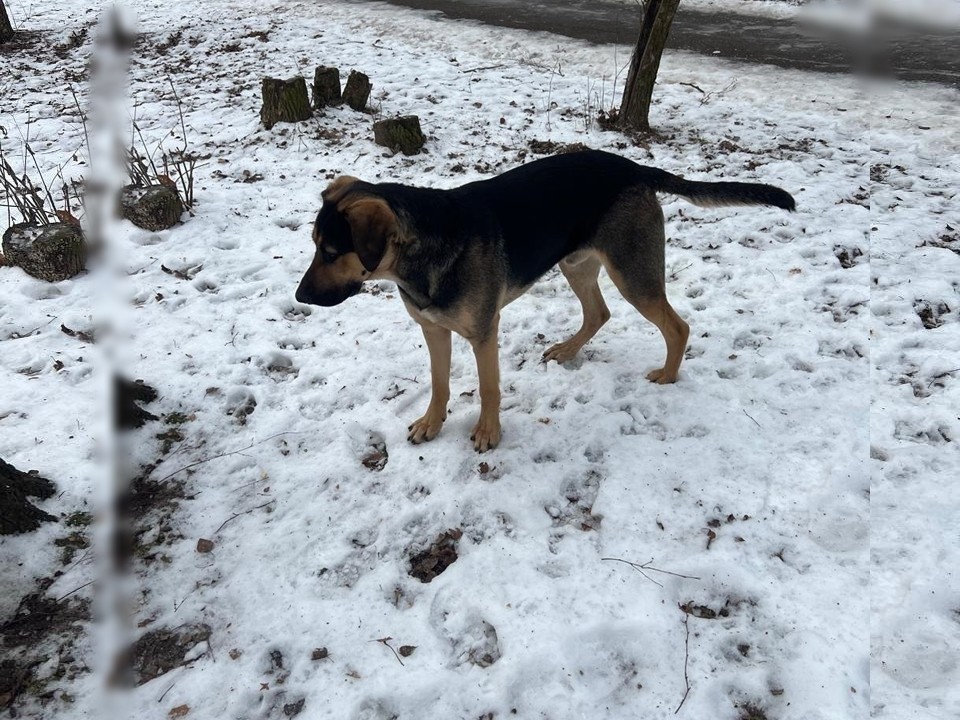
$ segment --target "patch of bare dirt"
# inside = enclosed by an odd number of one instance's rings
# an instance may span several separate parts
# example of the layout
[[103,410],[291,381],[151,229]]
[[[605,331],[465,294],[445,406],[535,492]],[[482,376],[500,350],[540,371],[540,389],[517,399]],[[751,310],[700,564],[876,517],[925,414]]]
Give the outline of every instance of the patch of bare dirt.
[[[212,631],[208,625],[199,623],[189,623],[175,628],[160,628],[149,631],[136,640],[120,657],[112,681],[121,685],[141,685],[172,670],[195,660],[209,652],[208,641]],[[205,648],[200,648],[200,644],[207,644]]]
[[409,575],[425,583],[429,583],[458,559],[457,545],[462,535],[461,529],[449,529],[439,535],[435,541],[426,549],[416,554],[411,557]]

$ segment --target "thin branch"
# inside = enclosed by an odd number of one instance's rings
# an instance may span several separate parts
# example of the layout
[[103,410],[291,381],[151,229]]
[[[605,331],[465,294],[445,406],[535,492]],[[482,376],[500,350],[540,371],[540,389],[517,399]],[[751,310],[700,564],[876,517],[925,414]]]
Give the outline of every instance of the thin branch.
[[688,621],[689,619],[689,614],[684,613],[683,618],[683,622],[685,629],[685,647],[684,670],[685,692],[674,714],[678,714],[688,696],[691,689],[688,676],[689,644],[689,638],[690,634]]
[[157,700],[158,703],[161,703],[165,697],[169,692],[177,684],[175,680],[171,685],[167,687]]
[[157,481],[161,483],[183,471],[206,463],[211,461],[241,453],[251,448],[280,436],[292,434],[303,434],[299,431],[285,431],[270,436],[262,440],[253,443],[240,449],[219,454],[212,457],[197,461],[184,466]]
[[389,637],[385,637],[376,640],[376,642],[383,644],[391,650],[402,667],[404,664],[400,656],[397,652],[388,642],[393,638]]
[[703,94],[707,94],[704,90],[694,83],[688,82],[680,82],[679,85],[692,87],[697,90]]
[[229,522],[243,515],[251,513],[258,509],[268,506],[276,502],[276,498],[265,503],[254,507],[240,513],[236,513],[222,523],[214,533],[214,535],[218,534]]
[[470,73],[483,71],[497,69],[501,68],[506,67],[506,64],[498,64],[496,65],[478,67],[464,70],[460,71],[465,74]]
[[93,168],[93,164],[92,155],[88,131],[86,120],[86,116],[82,110],[76,93],[72,84],[69,87],[82,122],[87,150],[88,162],[91,169]]
[[762,426],[751,416],[747,413],[745,409],[742,409],[743,413],[757,425],[757,427],[762,429]]
[[94,580],[89,581],[60,597],[56,599],[57,604],[71,595],[88,586],[96,582],[95,578]]
[[33,162],[45,191],[48,200],[52,209],[56,210],[56,204],[48,187],[34,152],[30,146],[26,143],[25,147]]
[[170,77],[167,78],[176,101],[180,119],[183,137],[183,147],[181,152],[185,152],[187,148],[187,134],[181,100]]
[[700,580],[701,578],[668,571],[652,566],[653,559],[645,563],[641,564],[619,558],[609,557],[603,557],[601,561],[614,561],[623,563],[628,565],[649,580],[658,586],[663,587],[663,585],[652,578],[643,571],[652,571],[681,578],[686,579]]

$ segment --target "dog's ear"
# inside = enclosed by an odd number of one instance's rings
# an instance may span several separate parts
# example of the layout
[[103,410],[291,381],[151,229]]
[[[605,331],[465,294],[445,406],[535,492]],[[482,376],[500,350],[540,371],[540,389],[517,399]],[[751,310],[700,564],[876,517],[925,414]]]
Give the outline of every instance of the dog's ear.
[[354,199],[348,199],[341,203],[338,208],[350,225],[354,248],[366,270],[372,272],[377,268],[383,257],[388,243],[399,236],[399,224],[396,216],[384,199],[372,197],[361,197]]
[[347,176],[340,176],[331,182],[326,189],[321,192],[321,197],[324,202],[329,202],[334,203],[338,202],[354,183],[358,182],[357,177]]

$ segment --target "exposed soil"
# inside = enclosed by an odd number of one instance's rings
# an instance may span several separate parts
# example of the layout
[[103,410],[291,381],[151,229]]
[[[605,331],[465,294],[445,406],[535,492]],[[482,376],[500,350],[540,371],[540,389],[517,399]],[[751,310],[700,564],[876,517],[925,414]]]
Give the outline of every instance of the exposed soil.
[[411,557],[409,574],[424,583],[428,583],[443,572],[458,559],[457,544],[463,533],[460,529],[451,529],[440,534],[436,540],[425,550]]

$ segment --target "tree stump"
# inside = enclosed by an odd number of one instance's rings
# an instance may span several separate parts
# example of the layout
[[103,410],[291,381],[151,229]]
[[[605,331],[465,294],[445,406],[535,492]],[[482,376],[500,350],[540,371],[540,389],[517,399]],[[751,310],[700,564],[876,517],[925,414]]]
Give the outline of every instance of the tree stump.
[[70,278],[84,270],[87,253],[87,248],[81,228],[73,224],[57,223],[40,226],[22,223],[11,226],[4,234],[2,240],[2,250],[5,260],[5,264],[20,267],[31,276],[51,282],[56,282]]
[[356,71],[351,71],[342,95],[343,101],[354,110],[363,111],[366,107],[368,101],[372,86],[368,76],[363,73]]
[[386,147],[394,151],[400,150],[405,155],[414,155],[420,152],[425,142],[425,138],[421,130],[418,116],[411,115],[378,121],[374,123],[374,140],[376,144]]
[[120,215],[138,227],[155,232],[170,228],[179,222],[184,209],[180,196],[176,189],[165,185],[155,185],[140,187],[130,185],[122,189],[120,197]]
[[312,90],[313,108],[318,109],[330,105],[338,105],[342,103],[339,69],[335,67],[318,66],[315,70],[314,80]]
[[29,497],[50,498],[55,492],[55,486],[51,481],[34,474],[24,473],[0,459],[0,535],[18,534],[36,530],[42,522],[57,519],[35,507],[27,498]]
[[271,129],[277,122],[289,122],[293,123],[312,118],[312,113],[305,80],[301,75],[287,80],[270,78],[264,78],[262,82],[262,99],[263,103],[260,113],[261,120],[266,129]]

